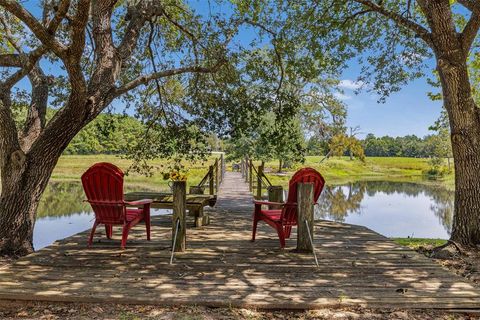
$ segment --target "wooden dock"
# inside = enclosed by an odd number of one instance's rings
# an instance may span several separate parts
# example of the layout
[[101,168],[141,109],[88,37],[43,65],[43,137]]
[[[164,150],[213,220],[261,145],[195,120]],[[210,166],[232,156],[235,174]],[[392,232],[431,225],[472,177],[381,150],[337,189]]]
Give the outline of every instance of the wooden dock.
[[169,266],[171,239],[171,216],[158,216],[153,218],[152,241],[147,242],[143,225],[138,225],[131,233],[126,250],[119,250],[120,228],[115,229],[114,240],[107,240],[100,231],[92,248],[86,248],[87,232],[69,237],[0,269],[0,299],[90,302],[107,302],[170,305],[190,304],[194,305],[294,309],[322,308],[328,306],[355,305],[384,308],[427,308],[480,309],[480,291],[467,281],[449,272],[430,259],[394,243],[388,239],[364,227],[326,221],[317,222],[315,226],[315,244],[320,265],[316,267],[312,256],[290,252],[296,245],[296,234],[292,235],[285,250],[280,250],[274,230],[260,223],[256,242],[251,243],[251,197],[239,173],[228,173],[219,192],[216,210],[211,213],[211,225],[187,229],[187,252],[175,254],[174,264]]

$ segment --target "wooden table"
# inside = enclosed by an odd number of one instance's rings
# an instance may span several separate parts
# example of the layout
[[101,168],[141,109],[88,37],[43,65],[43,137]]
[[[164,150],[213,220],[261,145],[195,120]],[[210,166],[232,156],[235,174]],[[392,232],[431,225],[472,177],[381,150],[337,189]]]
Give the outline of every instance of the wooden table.
[[[217,197],[216,195],[188,194],[186,194],[186,207],[191,215],[195,217],[195,226],[198,227],[209,224],[209,218],[208,214],[204,213],[204,207],[208,206],[212,207],[216,204]],[[173,209],[173,195],[170,193],[142,192],[131,192],[124,195],[125,201],[134,201],[142,199],[152,199],[153,201],[151,208],[169,209]]]

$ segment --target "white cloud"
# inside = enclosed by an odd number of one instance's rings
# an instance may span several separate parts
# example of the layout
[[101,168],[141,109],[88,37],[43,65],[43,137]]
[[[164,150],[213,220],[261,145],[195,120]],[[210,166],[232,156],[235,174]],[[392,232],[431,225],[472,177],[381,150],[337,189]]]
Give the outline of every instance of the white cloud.
[[340,92],[334,92],[333,95],[338,99],[343,101],[352,99],[352,96],[350,96]]
[[345,80],[341,80],[338,85],[339,88],[353,90],[357,90],[363,87],[366,84],[362,81],[355,81],[348,79],[343,79]]

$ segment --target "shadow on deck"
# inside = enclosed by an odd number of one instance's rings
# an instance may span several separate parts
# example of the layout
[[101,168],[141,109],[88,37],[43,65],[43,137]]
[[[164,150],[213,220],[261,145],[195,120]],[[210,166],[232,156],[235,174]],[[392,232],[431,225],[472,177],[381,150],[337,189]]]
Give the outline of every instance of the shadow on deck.
[[239,177],[231,173],[219,194],[218,210],[211,213],[211,225],[198,228],[188,228],[187,233],[187,252],[176,254],[174,264],[169,266],[171,238],[171,216],[153,217],[152,240],[147,242],[143,224],[133,229],[125,250],[119,250],[120,228],[116,228],[113,240],[107,240],[99,230],[92,248],[86,248],[87,231],[57,242],[0,270],[0,299],[90,302],[108,302],[171,305],[187,304],[213,306],[235,306],[264,308],[298,309],[319,308],[327,306],[352,305],[386,308],[478,308],[480,304],[480,291],[463,279],[450,273],[431,260],[397,244],[364,227],[324,221],[315,224],[315,244],[320,265],[316,267],[312,256],[293,253],[296,243],[296,235],[292,234],[285,250],[281,250],[274,230],[260,224],[256,243],[250,242],[251,222],[250,216],[251,202],[242,185],[234,186]]

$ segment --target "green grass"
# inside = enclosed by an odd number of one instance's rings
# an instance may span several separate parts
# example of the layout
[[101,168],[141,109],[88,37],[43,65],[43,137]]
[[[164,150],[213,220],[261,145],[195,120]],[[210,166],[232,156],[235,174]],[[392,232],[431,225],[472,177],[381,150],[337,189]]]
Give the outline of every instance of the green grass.
[[[441,180],[433,181],[424,178],[423,171],[429,168],[428,159],[393,157],[368,157],[364,163],[358,160],[351,160],[347,157],[333,157],[320,163],[323,157],[315,156],[307,156],[304,164],[296,164],[288,169],[284,169],[284,173],[278,175],[278,161],[270,161],[265,164],[265,169],[267,176],[273,185],[279,185],[286,186],[292,174],[301,167],[310,166],[320,171],[330,185],[362,180],[411,181],[422,183],[442,184],[453,189],[453,174],[449,174]],[[113,155],[67,155],[60,158],[52,176],[52,181],[79,181],[82,173],[95,163],[103,161],[113,163],[126,171],[132,162]],[[158,190],[168,190],[167,181],[164,180],[161,174],[168,162],[160,159],[150,163],[154,168],[153,176],[146,176],[130,172],[126,178],[126,184],[151,188]],[[205,163],[187,164],[188,169],[188,185],[196,185],[206,173],[208,167],[213,161],[213,157]],[[256,166],[260,162],[255,162]]]
[[435,247],[440,246],[446,243],[448,241],[446,240],[441,239],[421,238],[392,238],[393,241],[398,244],[404,246],[408,247],[415,250],[419,249],[421,247]]
[[369,157],[363,162],[359,160],[351,160],[347,157],[333,157],[320,163],[323,157],[313,156],[307,156],[304,164],[297,164],[288,169],[284,169],[285,173],[281,175],[277,173],[278,169],[278,162],[270,161],[265,164],[265,171],[270,181],[275,185],[287,185],[290,177],[297,169],[306,166],[316,168],[325,178],[328,184],[339,184],[353,181],[364,180],[410,181],[436,184],[441,183],[449,187],[453,187],[453,174],[450,174],[440,180],[433,181],[425,179],[423,172],[430,168],[428,159],[418,158],[392,157]]
[[[82,174],[93,164],[99,162],[109,162],[116,165],[125,171],[130,167],[131,161],[112,155],[65,155],[60,158],[54,171],[51,178],[52,181],[79,181]],[[168,190],[168,181],[163,179],[161,172],[165,169],[168,161],[159,159],[150,163],[154,168],[152,176],[147,176],[131,172],[125,177],[125,183],[131,185],[148,187],[149,189],[160,190]],[[188,185],[197,185],[208,171],[208,165],[213,163],[214,156],[205,163],[187,163],[188,169],[187,178]]]

